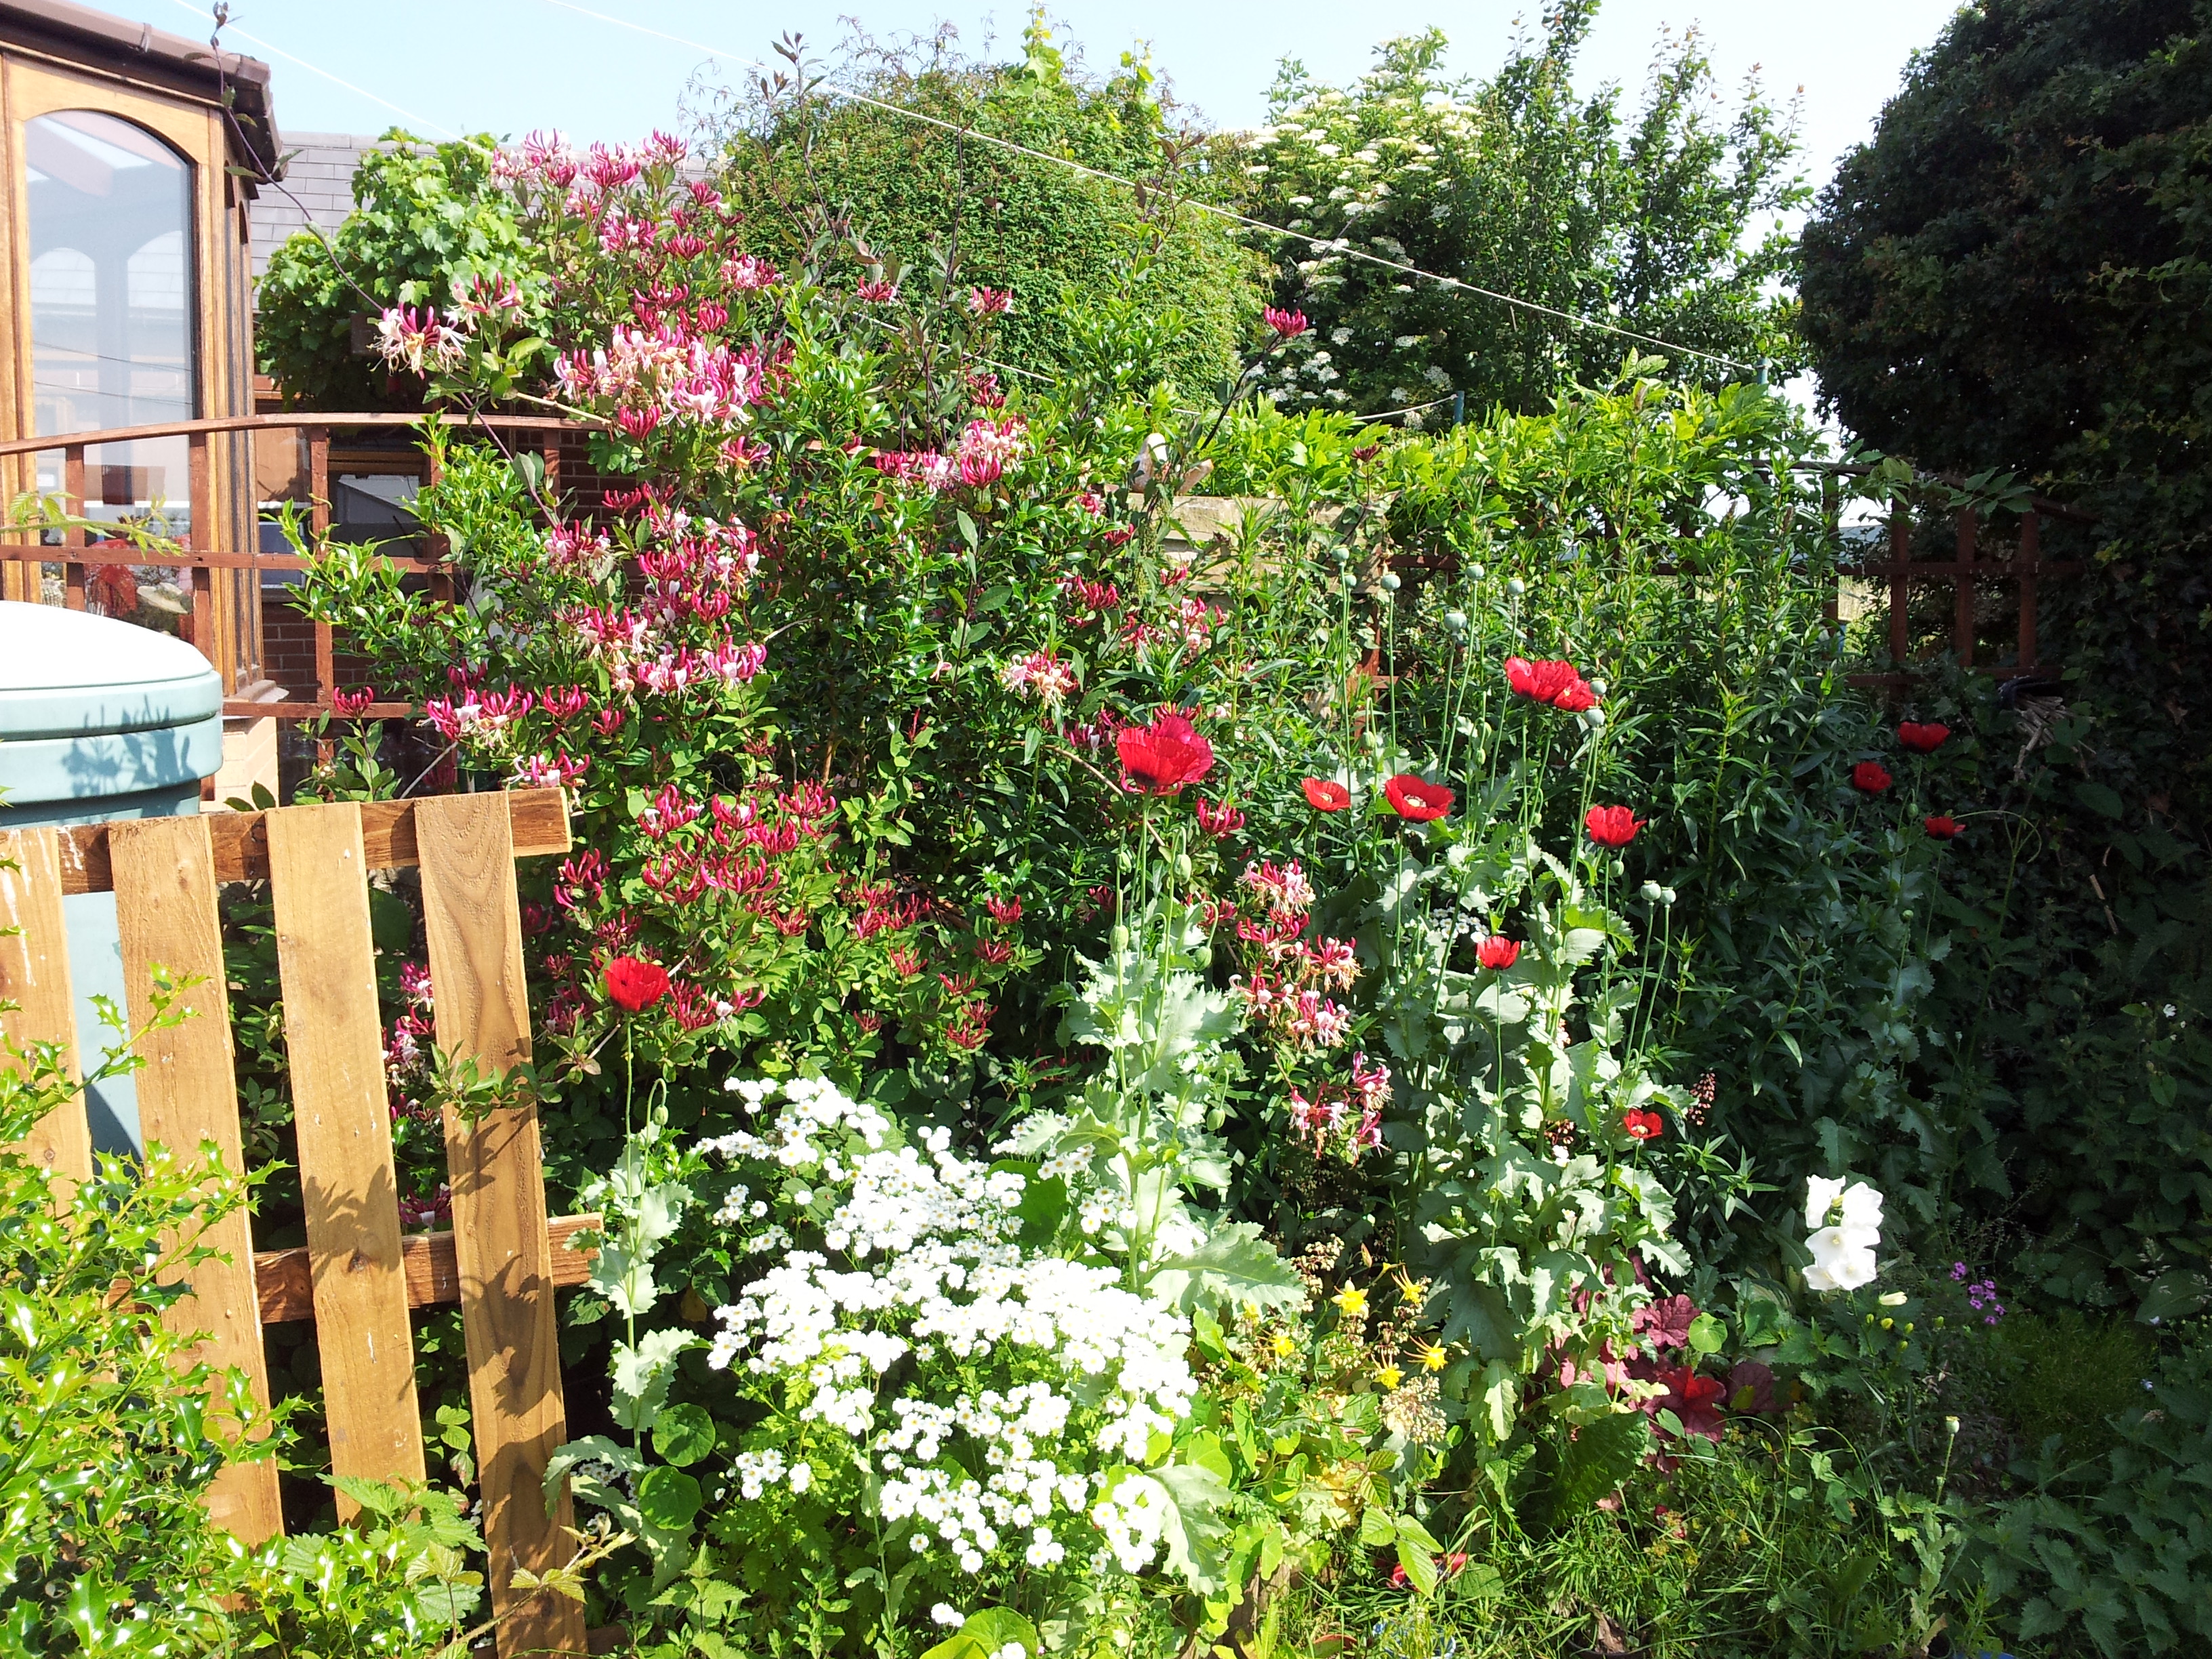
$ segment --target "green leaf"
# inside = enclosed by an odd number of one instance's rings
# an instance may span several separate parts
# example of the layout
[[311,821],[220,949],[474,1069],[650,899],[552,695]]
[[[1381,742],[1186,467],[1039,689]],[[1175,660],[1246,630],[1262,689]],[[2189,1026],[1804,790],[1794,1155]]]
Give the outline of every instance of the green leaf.
[[1153,1299],[1188,1313],[1206,1304],[1230,1310],[1249,1304],[1263,1308],[1303,1309],[1308,1297],[1302,1280],[1254,1223],[1220,1223],[1198,1249],[1163,1261],[1152,1271],[1146,1288]]
[[686,1403],[669,1407],[660,1413],[652,1426],[653,1443],[656,1454],[670,1465],[682,1467],[696,1463],[712,1453],[716,1442],[714,1419],[699,1406]]
[[2107,818],[2118,819],[2124,816],[2124,805],[2120,796],[2109,787],[2094,781],[2085,780],[2075,784],[2074,793],[2078,801]]
[[1178,1462],[1155,1470],[1153,1477],[1173,1500],[1174,1512],[1162,1530],[1168,1570],[1180,1576],[1193,1590],[1205,1595],[1225,1587],[1224,1541],[1228,1531],[1226,1517],[1233,1498],[1226,1484],[1209,1468]]
[[921,1659],[992,1659],[1010,1644],[1018,1644],[1034,1659],[1041,1653],[1041,1642],[1034,1625],[1017,1612],[1005,1607],[994,1607],[970,1614],[957,1632],[925,1652]]
[[1699,1355],[1709,1355],[1718,1352],[1725,1343],[1726,1332],[1724,1324],[1710,1314],[1700,1313],[1692,1322],[1688,1328],[1688,1340],[1690,1347]]
[[704,1500],[697,1480],[681,1469],[656,1466],[646,1471],[638,1482],[637,1498],[640,1511],[651,1524],[673,1532],[689,1528]]
[[659,1413],[672,1376],[677,1355],[702,1344],[703,1340],[694,1333],[680,1330],[661,1330],[646,1333],[635,1346],[619,1342],[614,1346],[611,1369],[613,1386],[612,1414],[620,1425],[637,1431],[651,1426]]

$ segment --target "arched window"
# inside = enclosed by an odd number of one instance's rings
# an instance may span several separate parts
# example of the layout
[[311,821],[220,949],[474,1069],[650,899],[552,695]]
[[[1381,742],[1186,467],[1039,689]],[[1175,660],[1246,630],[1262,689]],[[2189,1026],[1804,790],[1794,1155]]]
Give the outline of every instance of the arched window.
[[[106,113],[70,109],[32,118],[22,126],[27,188],[35,432],[55,434],[189,420],[196,414],[191,165],[147,130]],[[173,526],[181,530],[189,493],[185,441],[180,437],[105,446],[88,458],[88,511],[110,518],[161,503]]]

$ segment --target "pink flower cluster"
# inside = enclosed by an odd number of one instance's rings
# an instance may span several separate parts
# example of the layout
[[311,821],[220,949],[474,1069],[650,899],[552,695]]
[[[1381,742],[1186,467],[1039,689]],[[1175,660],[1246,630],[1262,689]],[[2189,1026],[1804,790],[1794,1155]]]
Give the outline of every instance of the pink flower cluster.
[[1000,683],[1006,690],[1036,697],[1049,707],[1057,705],[1078,690],[1078,683],[1073,665],[1048,652],[1040,651],[1009,661],[1000,670]]
[[1007,467],[1024,454],[1027,444],[1026,423],[1018,415],[1000,421],[977,419],[968,423],[955,453],[949,456],[933,450],[878,453],[869,459],[877,470],[896,482],[935,491],[957,485],[981,489],[999,481]]
[[665,318],[653,329],[617,324],[605,346],[565,353],[556,364],[556,378],[568,399],[589,405],[612,406],[617,422],[633,436],[644,436],[665,418],[725,428],[738,425],[763,393],[764,378],[759,355],[750,348],[733,352],[726,343],[695,337],[680,319]]
[[1354,1058],[1350,1085],[1327,1081],[1316,1086],[1310,1100],[1301,1088],[1293,1086],[1288,1098],[1293,1129],[1311,1141],[1317,1154],[1336,1144],[1348,1162],[1356,1164],[1362,1152],[1382,1146],[1382,1115],[1391,1097],[1391,1077],[1387,1066],[1360,1053]]

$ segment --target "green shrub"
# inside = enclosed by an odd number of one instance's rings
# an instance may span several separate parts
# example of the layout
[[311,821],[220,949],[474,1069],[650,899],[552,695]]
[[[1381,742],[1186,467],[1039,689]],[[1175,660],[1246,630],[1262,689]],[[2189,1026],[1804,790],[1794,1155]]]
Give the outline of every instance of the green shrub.
[[2064,1427],[2017,1472],[2035,1486],[2032,1494],[2003,1504],[1982,1530],[1980,1568],[1996,1601],[2018,1610],[2008,1621],[2016,1639],[2057,1659],[2072,1655],[2124,1656],[2198,1651],[2212,1635],[2212,1340],[2199,1326],[2144,1377],[2107,1368],[2097,1381],[2118,1392],[2133,1392],[2133,1402],[2109,1419],[2110,1448],[2085,1458]]
[[[241,1372],[223,1376],[191,1358],[192,1339],[169,1330],[162,1313],[188,1294],[190,1269],[213,1254],[200,1240],[207,1226],[245,1202],[250,1182],[205,1148],[191,1158],[150,1146],[142,1164],[102,1154],[92,1177],[69,1190],[18,1145],[43,1116],[84,1109],[58,1044],[8,1044],[0,1058],[0,1644],[34,1656],[155,1650],[160,1642],[191,1643],[217,1627],[219,1585],[232,1554],[203,1510],[201,1497],[228,1458],[270,1455],[239,1437],[262,1426]],[[92,1082],[124,1075],[139,1066],[117,1012],[117,1044],[93,1070]],[[166,982],[152,996],[151,1028],[177,1024]]]
[[538,317],[546,297],[541,270],[492,173],[495,142],[483,134],[424,149],[412,135],[395,127],[380,137],[380,148],[364,155],[353,178],[356,208],[329,237],[302,230],[275,250],[257,287],[255,336],[260,370],[273,376],[293,406],[366,410],[420,400],[420,381],[390,376],[379,357],[354,349],[356,319],[373,325],[387,307],[451,307],[458,286],[504,279],[517,285],[528,318]]

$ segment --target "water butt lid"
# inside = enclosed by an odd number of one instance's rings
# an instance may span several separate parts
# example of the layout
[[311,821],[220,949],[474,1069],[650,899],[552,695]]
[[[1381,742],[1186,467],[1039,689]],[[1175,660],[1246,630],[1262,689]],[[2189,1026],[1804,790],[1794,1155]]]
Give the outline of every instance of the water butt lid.
[[0,602],[0,742],[149,731],[193,725],[219,714],[223,697],[220,676],[195,647],[173,636],[91,613],[22,602]]

